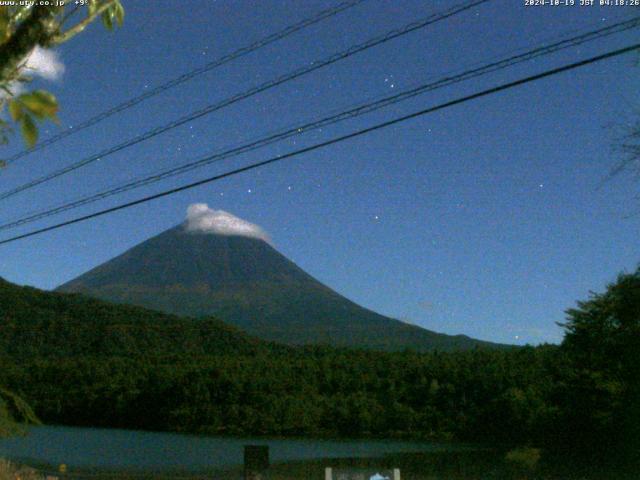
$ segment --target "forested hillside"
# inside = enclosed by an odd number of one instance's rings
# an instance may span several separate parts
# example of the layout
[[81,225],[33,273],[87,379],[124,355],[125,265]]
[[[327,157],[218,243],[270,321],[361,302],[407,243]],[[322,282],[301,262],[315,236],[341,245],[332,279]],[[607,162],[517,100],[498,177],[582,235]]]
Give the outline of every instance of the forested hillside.
[[292,354],[274,353],[247,355],[170,356],[166,358],[91,357],[53,359],[42,357],[14,365],[3,372],[3,379],[11,388],[21,391],[45,421],[56,423],[213,433],[307,435],[449,438],[519,442],[531,439],[541,440],[559,418],[557,409],[548,404],[552,384],[560,374],[557,347],[544,349],[525,349],[512,353],[469,352],[456,355],[381,354],[327,350],[301,350]]
[[431,438],[538,445],[560,452],[564,446],[572,451],[637,453],[638,384],[637,369],[640,316],[640,271],[622,276],[604,292],[568,311],[565,344],[505,350],[476,350],[452,353],[380,352],[332,349],[327,347],[285,347],[254,340],[214,320],[183,319],[136,308],[112,305],[74,295],[48,293],[3,282],[0,287],[0,344],[2,349],[0,383],[29,402],[44,422],[65,424],[233,434],[364,436]]
[[52,358],[86,356],[139,356],[198,355],[232,353],[237,354],[251,354],[263,348],[281,348],[250,337],[237,329],[216,319],[207,318],[196,320],[161,313],[135,306],[115,305],[80,295],[45,292],[34,288],[17,286],[0,279],[0,352],[15,358],[28,358],[43,357]]

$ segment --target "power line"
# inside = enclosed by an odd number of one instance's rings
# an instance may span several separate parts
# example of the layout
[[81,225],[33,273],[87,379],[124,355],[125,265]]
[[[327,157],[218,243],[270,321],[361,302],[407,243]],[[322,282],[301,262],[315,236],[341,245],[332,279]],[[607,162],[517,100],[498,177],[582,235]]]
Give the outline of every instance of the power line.
[[255,163],[220,174],[129,202],[70,220],[19,235],[0,241],[1,245],[40,234],[138,205],[160,198],[171,195],[232,176],[262,167],[307,153],[379,130],[431,113],[532,82],[591,64],[622,55],[640,48],[640,42],[636,44],[563,66],[494,87],[431,107],[402,116],[322,142],[259,162]]
[[144,101],[236,59],[253,52],[270,44],[287,37],[303,29],[358,5],[367,0],[351,0],[339,4],[334,7],[321,11],[310,17],[227,54],[195,69],[189,71],[137,96],[131,98],[84,121],[70,129],[61,132],[37,144],[31,148],[17,153],[5,160],[7,165],[23,157],[42,149],[98,123],[114,115],[130,108]]
[[162,126],[157,127],[126,141],[83,159],[68,166],[43,176],[0,194],[0,201],[46,182],[76,170],[108,156],[209,114],[235,103],[332,64],[361,52],[458,14],[492,0],[473,0],[466,3],[452,8],[441,13],[434,14],[422,20],[410,23],[401,28],[372,39],[322,60],[313,62],[309,65],[305,66],[221,101],[207,106]]
[[401,92],[359,105],[353,108],[303,124],[296,125],[247,143],[217,153],[209,154],[202,158],[134,180],[114,188],[110,188],[46,210],[34,213],[0,225],[0,230],[5,230],[33,222],[66,211],[171,177],[232,157],[242,154],[303,133],[371,112],[414,97],[421,94],[494,72],[536,58],[634,28],[640,26],[640,16],[623,21],[547,45],[539,47],[453,75]]

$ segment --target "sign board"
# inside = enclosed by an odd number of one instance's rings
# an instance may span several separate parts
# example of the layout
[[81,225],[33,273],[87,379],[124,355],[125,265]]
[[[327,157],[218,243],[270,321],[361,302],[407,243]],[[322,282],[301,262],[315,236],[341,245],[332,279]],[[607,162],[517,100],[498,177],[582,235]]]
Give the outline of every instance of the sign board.
[[245,471],[244,476],[245,480],[263,480],[265,473],[269,466],[269,447],[266,445],[244,445],[244,463]]
[[266,445],[244,445],[244,463],[246,469],[260,471],[266,470],[269,466],[269,447]]
[[330,468],[325,468],[325,480],[401,480],[399,469],[387,469],[365,468],[348,468],[344,467]]

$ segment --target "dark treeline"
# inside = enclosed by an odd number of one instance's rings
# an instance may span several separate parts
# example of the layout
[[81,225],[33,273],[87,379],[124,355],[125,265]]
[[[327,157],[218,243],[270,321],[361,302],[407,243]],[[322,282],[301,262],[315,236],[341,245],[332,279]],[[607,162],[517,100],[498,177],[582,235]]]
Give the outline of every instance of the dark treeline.
[[4,370],[4,380],[11,389],[18,391],[29,401],[44,421],[63,424],[242,434],[445,437],[469,440],[496,440],[513,442],[541,439],[558,420],[558,411],[548,403],[554,381],[562,375],[556,367],[562,354],[556,347],[522,349],[512,352],[479,351],[456,354],[435,354],[342,352],[326,349],[306,349],[284,354],[264,352],[256,355],[181,356],[163,358],[87,357],[31,360]]
[[595,295],[568,312],[565,340],[561,346],[544,346],[502,350],[478,350],[454,353],[372,352],[313,347],[293,348],[257,341],[217,321],[181,319],[133,307],[116,306],[78,296],[47,293],[0,283],[0,347],[2,367],[0,384],[26,399],[45,423],[228,434],[273,435],[394,436],[535,445],[603,453],[605,445],[618,452],[637,453],[639,419],[640,271],[622,276],[601,295]]

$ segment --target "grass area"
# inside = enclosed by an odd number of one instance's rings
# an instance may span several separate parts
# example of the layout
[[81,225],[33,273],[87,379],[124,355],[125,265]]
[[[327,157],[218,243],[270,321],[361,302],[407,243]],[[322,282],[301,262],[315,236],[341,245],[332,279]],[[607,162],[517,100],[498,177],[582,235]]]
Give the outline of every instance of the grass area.
[[28,467],[22,466],[0,458],[0,480],[44,480],[45,477],[33,469]]

